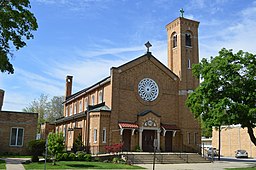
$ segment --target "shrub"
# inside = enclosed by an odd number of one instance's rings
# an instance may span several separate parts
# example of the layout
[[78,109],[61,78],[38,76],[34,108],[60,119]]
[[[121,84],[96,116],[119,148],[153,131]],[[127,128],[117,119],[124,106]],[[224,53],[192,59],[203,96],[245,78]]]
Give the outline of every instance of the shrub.
[[33,162],[37,162],[39,161],[39,157],[37,156],[41,156],[45,150],[45,145],[46,141],[42,139],[38,140],[35,140],[31,141],[28,143],[29,149],[30,153],[31,151],[32,156],[32,160]]
[[92,158],[91,154],[85,154],[84,156],[84,160],[88,162],[92,160]]
[[63,153],[58,153],[56,156],[56,160],[58,161],[63,160]]
[[62,160],[66,160],[67,161],[69,157],[69,154],[67,153],[63,153],[62,156]]
[[115,163],[119,163],[119,158],[115,157],[116,158],[113,158],[112,162]]
[[85,153],[80,151],[80,152],[77,153],[77,158],[80,162],[81,161],[85,160],[85,156],[84,158],[85,154]]
[[76,160],[76,154],[74,153],[70,153],[68,157],[68,160],[72,161]]

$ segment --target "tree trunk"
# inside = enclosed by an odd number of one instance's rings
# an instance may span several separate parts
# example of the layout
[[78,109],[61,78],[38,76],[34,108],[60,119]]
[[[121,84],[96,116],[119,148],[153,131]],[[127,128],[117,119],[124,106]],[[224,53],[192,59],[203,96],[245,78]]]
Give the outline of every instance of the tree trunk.
[[256,139],[254,135],[253,128],[251,127],[247,127],[248,129],[248,133],[253,144],[256,146]]

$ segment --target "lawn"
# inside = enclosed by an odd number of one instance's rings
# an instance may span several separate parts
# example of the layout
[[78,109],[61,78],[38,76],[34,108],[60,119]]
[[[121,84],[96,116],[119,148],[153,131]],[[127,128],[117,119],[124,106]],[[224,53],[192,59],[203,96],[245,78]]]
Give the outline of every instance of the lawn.
[[[135,166],[124,164],[105,163],[101,162],[91,162],[73,161],[60,161],[55,163],[58,165],[52,165],[52,163],[47,163],[47,166],[46,164],[47,169],[144,169],[143,167]],[[27,169],[44,169],[44,162],[38,162],[40,163],[23,164],[26,170]]]
[[256,170],[256,167],[252,167],[250,168],[227,168],[227,170]]
[[6,165],[5,167],[6,164],[4,160],[0,160],[0,169],[6,169]]

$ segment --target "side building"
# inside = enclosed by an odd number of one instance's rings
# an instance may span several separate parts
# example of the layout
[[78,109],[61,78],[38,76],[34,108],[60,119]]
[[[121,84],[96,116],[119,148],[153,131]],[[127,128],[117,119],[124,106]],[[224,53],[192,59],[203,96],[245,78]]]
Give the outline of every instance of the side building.
[[4,98],[4,91],[0,89],[0,143],[0,154],[10,154],[29,155],[28,143],[31,141],[36,139],[37,128],[38,114],[36,113],[17,112],[15,111],[4,111],[2,110],[2,106]]
[[56,132],[63,132],[67,149],[72,151],[75,140],[81,135],[84,146],[92,153],[98,153],[105,152],[105,146],[123,143],[123,151],[132,151],[139,149],[148,152],[154,151],[154,145],[158,151],[171,152],[199,152],[201,141],[201,130],[199,122],[195,119],[193,115],[185,105],[185,101],[189,93],[193,91],[199,84],[199,80],[192,76],[192,64],[198,63],[198,30],[199,22],[181,17],[179,17],[166,26],[168,39],[168,67],[163,64],[154,56],[149,52],[133,60],[118,67],[112,67],[109,76],[89,87],[72,94],[73,76],[66,76],[66,99],[64,103],[64,116],[56,121]]

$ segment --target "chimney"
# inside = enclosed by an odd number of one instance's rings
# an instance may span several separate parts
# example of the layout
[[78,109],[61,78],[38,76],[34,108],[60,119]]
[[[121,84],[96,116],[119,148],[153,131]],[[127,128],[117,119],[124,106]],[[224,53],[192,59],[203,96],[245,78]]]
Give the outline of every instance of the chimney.
[[0,89],[0,112],[2,109],[4,98],[4,90]]
[[66,92],[65,96],[66,98],[72,94],[72,82],[73,76],[68,76],[67,74],[66,79]]

